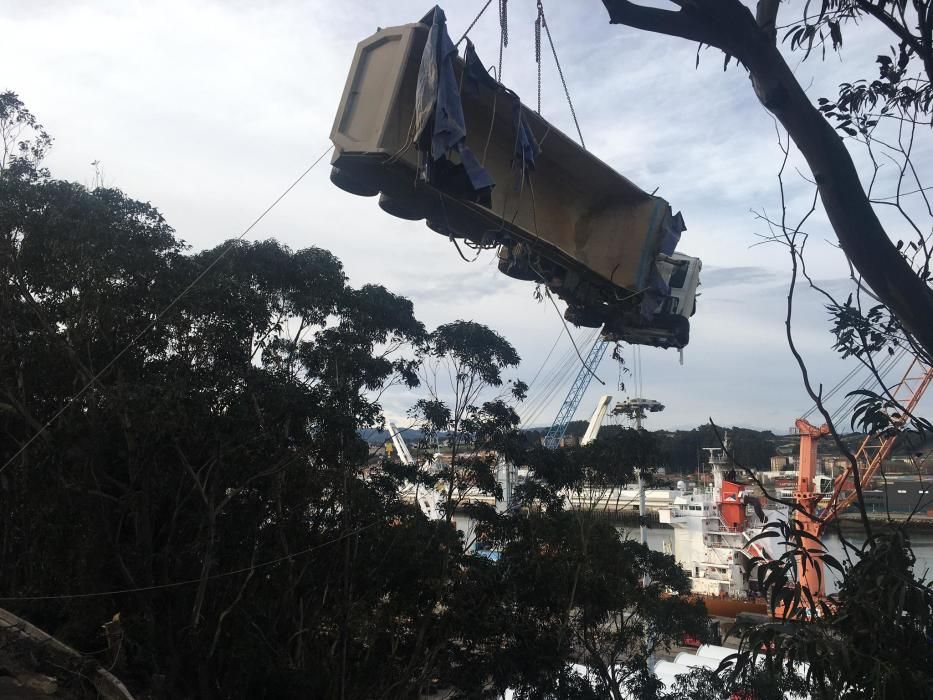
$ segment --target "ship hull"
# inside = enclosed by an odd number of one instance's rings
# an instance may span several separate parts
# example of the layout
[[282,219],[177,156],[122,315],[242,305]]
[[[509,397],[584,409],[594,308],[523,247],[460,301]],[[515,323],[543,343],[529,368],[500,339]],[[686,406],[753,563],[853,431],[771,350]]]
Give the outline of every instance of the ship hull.
[[768,614],[767,602],[763,599],[743,599],[721,596],[711,596],[697,595],[693,598],[704,603],[710,616],[721,617],[733,619],[740,613]]

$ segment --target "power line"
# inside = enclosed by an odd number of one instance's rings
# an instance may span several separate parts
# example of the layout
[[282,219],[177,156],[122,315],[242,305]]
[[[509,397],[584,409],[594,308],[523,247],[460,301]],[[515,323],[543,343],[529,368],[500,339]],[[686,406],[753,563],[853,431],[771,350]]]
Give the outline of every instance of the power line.
[[563,330],[560,330],[551,348],[547,354],[537,372],[528,384],[528,389],[530,390],[545,366],[559,342],[563,334]]
[[262,221],[269,212],[302,181],[307,174],[333,149],[331,145],[290,185],[241,233],[227,245],[213,261],[196,276],[194,280],[190,283],[140,331],[124,347],[76,393],[67,399],[64,405],[6,461],[0,469],[0,474],[9,466],[79,398],[105,374],[127,352],[165,316],[175,305],[217,265],[223,257],[257,225]]
[[0,597],[0,601],[33,601],[94,598],[165,589],[197,584],[203,581],[209,581],[241,574],[294,559],[296,557],[303,556],[325,547],[353,536],[385,521],[377,520],[326,542],[315,545],[288,555],[239,569],[220,573],[204,577],[148,586],[120,589],[101,592],[93,592],[69,594],[41,595],[43,596]]

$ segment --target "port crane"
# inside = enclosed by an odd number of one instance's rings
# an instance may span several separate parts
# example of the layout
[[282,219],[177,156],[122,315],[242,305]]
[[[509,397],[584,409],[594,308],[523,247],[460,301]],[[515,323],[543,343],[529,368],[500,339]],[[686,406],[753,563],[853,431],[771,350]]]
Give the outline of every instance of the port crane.
[[[565,435],[568,426],[580,404],[594,374],[610,342],[605,337],[599,336],[596,340],[568,393],[552,425],[546,434],[544,440],[544,446],[550,449],[556,449]],[[603,410],[603,416],[608,405],[608,400]],[[591,420],[590,428],[587,432],[588,435],[593,425]],[[595,439],[595,431],[594,433],[591,439]]]
[[592,415],[586,431],[581,440],[581,445],[586,445],[594,441],[597,437],[610,403],[612,400],[612,395],[603,395],[600,398]]
[[405,441],[395,423],[391,421],[387,421],[386,425],[388,427],[393,447],[394,447],[400,462],[407,466],[413,465],[415,462]]
[[[421,490],[420,485],[412,485],[407,482],[403,490],[409,492],[413,500],[427,517],[434,519],[441,517],[439,494],[428,489]],[[386,420],[386,426],[390,434],[391,442],[400,462],[407,466],[416,465],[415,461],[400,430],[393,421]]]
[[[800,449],[798,478],[793,500],[800,510],[793,513],[795,524],[807,534],[819,540],[829,523],[854,502],[857,497],[853,481],[852,463],[834,480],[832,492],[825,507],[821,509],[817,506],[823,495],[815,487],[818,441],[830,433],[828,425],[815,426],[802,418],[796,421],[796,427],[800,435]],[[889,454],[900,431],[906,424],[933,379],[933,366],[927,366],[918,358],[913,358],[899,382],[889,393],[892,401],[887,402],[886,412],[894,429],[867,435],[863,440],[854,455],[862,485],[869,483]],[[825,596],[825,589],[822,564],[818,559],[802,560],[798,561],[798,580],[816,599]]]

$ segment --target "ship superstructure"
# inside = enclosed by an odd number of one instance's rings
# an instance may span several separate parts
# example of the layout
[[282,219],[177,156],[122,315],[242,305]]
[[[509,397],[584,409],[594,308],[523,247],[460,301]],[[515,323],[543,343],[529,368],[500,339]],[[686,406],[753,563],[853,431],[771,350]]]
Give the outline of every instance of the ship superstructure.
[[752,561],[754,557],[772,558],[773,553],[767,550],[767,541],[750,542],[766,522],[786,517],[786,511],[759,508],[749,517],[748,506],[757,502],[748,485],[739,481],[730,457],[731,445],[727,434],[722,448],[708,448],[713,483],[704,488],[699,486],[692,492],[676,497],[671,507],[659,510],[660,522],[674,527],[674,556],[690,576],[694,593],[716,597],[747,598],[757,594]]

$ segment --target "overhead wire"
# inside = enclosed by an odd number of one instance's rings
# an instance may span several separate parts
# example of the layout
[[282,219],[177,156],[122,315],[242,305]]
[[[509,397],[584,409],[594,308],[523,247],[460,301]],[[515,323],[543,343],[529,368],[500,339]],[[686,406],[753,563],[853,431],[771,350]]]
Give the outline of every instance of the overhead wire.
[[846,416],[859,400],[860,394],[855,392],[863,391],[871,387],[881,386],[888,375],[896,368],[907,353],[905,348],[899,353],[894,356],[889,355],[876,367],[874,371],[868,370],[868,376],[856,390],[848,394],[842,403],[831,416],[834,423],[838,422]]
[[[848,384],[854,377],[860,373],[870,372],[869,368],[862,364],[858,364],[829,390],[822,395],[821,400],[825,401],[831,398]],[[815,402],[808,411],[802,417],[807,418],[818,410],[818,406]],[[891,356],[887,355],[879,364],[878,369],[880,369],[891,360]],[[863,381],[860,388],[864,388],[872,377],[869,376],[868,380]]]
[[195,278],[112,358],[75,393],[66,400],[64,405],[47,420],[0,468],[0,474],[29,448],[36,439],[41,435],[126,354],[146,334],[231,251],[233,247],[264,219],[268,213],[292,191],[335,146],[331,145],[283,191],[262,213],[221,251]]
[[561,377],[566,371],[566,367],[572,360],[572,350],[567,348],[562,355],[545,374],[537,384],[537,389],[529,394],[531,398],[522,406],[521,417],[523,426],[536,419],[539,412],[555,388]]
[[[547,396],[553,389],[553,387],[558,378],[564,371],[568,362],[572,356],[572,351],[567,347],[561,356],[548,370],[544,377],[538,383],[538,387],[535,391],[530,393],[531,398],[522,409],[523,424],[526,424],[533,420]],[[560,337],[563,339],[563,332]]]
[[[877,383],[878,378],[884,379],[906,354],[906,350],[902,349],[899,353],[892,355],[888,354],[876,365],[874,373],[865,364],[859,364],[851,370],[830,389],[821,396],[821,403],[824,403],[835,396],[838,392],[846,388],[860,374],[868,375],[856,387],[853,391],[865,390],[870,384]],[[830,415],[831,419],[836,423],[851,408],[858,399],[858,395],[850,391],[840,404]],[[801,417],[806,420],[815,413],[819,407],[815,402]]]
[[93,598],[151,591],[199,584],[203,581],[209,581],[251,572],[255,570],[291,560],[297,557],[306,555],[369,529],[386,521],[380,519],[346,533],[327,541],[284,556],[258,563],[251,566],[197,578],[146,586],[110,590],[106,591],[56,594],[35,596],[0,596],[0,601],[33,601]]
[[543,407],[549,400],[556,387],[562,381],[562,377],[568,373],[573,363],[573,349],[568,347],[557,362],[553,366],[544,379],[543,384],[539,384],[540,389],[534,394],[532,399],[525,408],[523,425],[526,425],[536,419]]
[[566,386],[572,376],[574,371],[575,363],[567,363],[564,367],[562,372],[558,374],[553,383],[541,397],[536,410],[527,417],[523,427],[531,427],[542,418],[546,409],[550,406],[552,401],[557,395],[558,391]]
[[[565,388],[571,378],[579,369],[572,349],[568,349],[561,362],[555,369],[549,382],[538,396],[533,410],[528,411],[522,427],[529,426],[539,419],[543,413],[550,405],[557,392]],[[595,341],[599,329],[591,329],[580,333],[579,341],[585,344],[590,344]]]
[[595,374],[595,370],[588,365],[586,360],[582,355],[570,332],[567,322],[553,298],[547,289],[545,294],[549,300],[558,315],[578,357],[583,366],[600,384],[605,385],[605,381]]
[[534,376],[528,384],[529,392],[534,385],[537,379],[553,353],[563,335],[562,329],[558,334],[548,353]]

